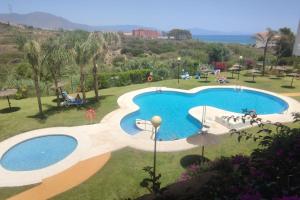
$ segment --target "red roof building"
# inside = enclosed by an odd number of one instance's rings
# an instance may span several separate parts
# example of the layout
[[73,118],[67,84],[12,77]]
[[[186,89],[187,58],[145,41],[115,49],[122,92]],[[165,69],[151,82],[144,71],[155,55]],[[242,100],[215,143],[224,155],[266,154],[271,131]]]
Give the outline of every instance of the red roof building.
[[137,30],[133,30],[132,33],[133,36],[136,37],[144,38],[153,39],[160,37],[160,32],[154,30],[144,29],[135,29]]

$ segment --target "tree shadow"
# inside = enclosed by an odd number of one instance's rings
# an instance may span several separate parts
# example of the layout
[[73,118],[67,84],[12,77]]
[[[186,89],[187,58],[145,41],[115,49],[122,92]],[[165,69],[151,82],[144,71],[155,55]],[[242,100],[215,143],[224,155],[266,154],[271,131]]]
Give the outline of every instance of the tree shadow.
[[295,89],[295,87],[293,86],[287,85],[283,85],[280,87],[288,89]]
[[88,108],[98,109],[101,105],[101,100],[103,100],[110,96],[114,96],[112,95],[103,95],[99,97],[99,101],[97,102],[94,97],[87,98],[87,102],[85,104],[79,105],[67,106],[69,107],[63,106],[58,107],[55,105],[47,104],[43,104],[43,107],[46,107],[43,112],[43,116],[38,113],[34,115],[28,116],[26,117],[29,118],[33,118],[39,120],[39,122],[44,123],[47,119],[49,117],[56,114],[60,114],[59,113],[71,110],[78,110],[78,111],[82,110],[86,110]]
[[[51,101],[54,103],[57,103],[57,98],[55,98]],[[61,98],[58,100],[61,102],[65,101]]]
[[200,80],[197,82],[202,83],[210,83],[212,81],[206,80]]
[[283,78],[281,77],[270,77],[269,79],[275,80],[279,80]]
[[243,82],[252,83],[256,83],[256,81],[251,81],[253,80],[249,81],[251,80],[246,80]]
[[2,109],[1,108],[0,113],[2,113],[3,114],[15,112],[19,111],[21,108],[19,107],[14,107],[8,108],[10,107]]
[[181,158],[180,163],[183,168],[186,168],[192,165],[193,164],[202,164],[200,163],[209,161],[209,159],[205,157],[203,157],[200,155],[192,154],[194,155],[187,155]]

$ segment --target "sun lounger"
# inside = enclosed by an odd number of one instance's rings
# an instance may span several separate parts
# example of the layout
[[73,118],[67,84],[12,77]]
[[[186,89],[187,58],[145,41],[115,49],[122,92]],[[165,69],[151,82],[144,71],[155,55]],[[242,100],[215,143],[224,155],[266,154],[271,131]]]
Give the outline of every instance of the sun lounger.
[[237,130],[252,126],[251,125],[250,122],[251,121],[251,117],[249,116],[246,117],[245,121],[243,121],[242,117],[235,117],[235,120],[234,117],[224,116],[218,117],[220,116],[216,116],[215,119],[215,121],[226,127],[230,129],[235,129]]
[[66,91],[63,91],[62,94],[64,100],[61,104],[62,106],[66,106],[66,107],[74,105],[83,105],[84,103],[82,99],[73,97],[69,95],[68,94]]

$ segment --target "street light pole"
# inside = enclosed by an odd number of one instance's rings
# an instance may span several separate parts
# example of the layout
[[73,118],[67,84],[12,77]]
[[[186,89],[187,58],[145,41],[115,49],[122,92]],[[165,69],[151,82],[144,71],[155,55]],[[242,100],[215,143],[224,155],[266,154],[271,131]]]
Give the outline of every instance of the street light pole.
[[154,193],[155,191],[155,194],[157,190],[155,182],[156,182],[156,159],[157,143],[157,129],[160,125],[162,120],[159,116],[153,116],[151,120],[151,122],[153,126],[155,131],[154,140],[154,152],[153,169],[153,178],[152,187]]
[[180,71],[179,73],[180,70],[179,69],[180,65],[181,57],[178,57],[177,60],[178,61],[177,66],[177,71],[178,85],[179,83],[179,75]]
[[240,74],[242,62],[243,56],[241,56],[239,57],[240,61],[238,72],[238,79],[239,81],[239,76]]

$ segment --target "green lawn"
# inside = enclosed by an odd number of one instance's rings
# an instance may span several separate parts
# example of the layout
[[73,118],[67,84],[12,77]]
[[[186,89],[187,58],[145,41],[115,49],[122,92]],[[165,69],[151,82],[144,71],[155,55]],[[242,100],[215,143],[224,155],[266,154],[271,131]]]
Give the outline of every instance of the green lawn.
[[[59,195],[56,199],[114,199],[138,196],[147,192],[139,187],[139,182],[145,175],[142,171],[143,167],[152,163],[152,154],[127,148],[114,152],[111,159],[105,167],[89,180],[77,187],[63,194]],[[85,118],[85,108],[66,108],[57,109],[53,101],[54,97],[43,97],[43,107],[46,114],[46,118],[41,120],[35,117],[37,110],[36,98],[29,98],[21,100],[11,100],[12,106],[21,108],[17,112],[9,113],[1,113],[7,105],[7,101],[0,99],[0,141],[17,134],[26,131],[40,128],[56,126],[69,126],[80,125],[89,123]],[[102,98],[99,104],[92,101],[93,93],[90,92],[86,95],[91,98],[88,105],[96,109],[98,122],[105,115],[118,107],[116,101],[119,96],[129,91],[147,87],[156,86],[177,87],[175,88],[188,89],[205,85],[215,85],[216,83],[212,75],[207,83],[193,79],[191,80],[180,80],[179,86],[176,80],[169,80],[152,83],[148,83],[100,90]],[[179,175],[183,170],[180,164],[180,159],[186,155],[195,154],[199,154],[200,148],[174,153],[160,153],[158,156],[158,169],[162,174],[162,181],[163,185],[170,183],[177,179]],[[230,84],[241,85],[258,88],[280,93],[295,92],[299,92],[300,85],[300,81],[296,80],[294,83],[295,88],[284,87],[290,85],[290,78],[278,79],[271,79],[267,77],[256,77],[256,83],[244,82],[252,79],[241,75],[240,80],[232,79]],[[248,154],[255,145],[254,143],[250,142],[238,144],[235,138],[225,135],[220,144],[207,147],[205,156],[211,159],[224,155],[230,155],[238,153],[243,153]],[[4,188],[0,189],[0,199],[4,199],[27,188]],[[300,100],[297,96],[296,99]]]

